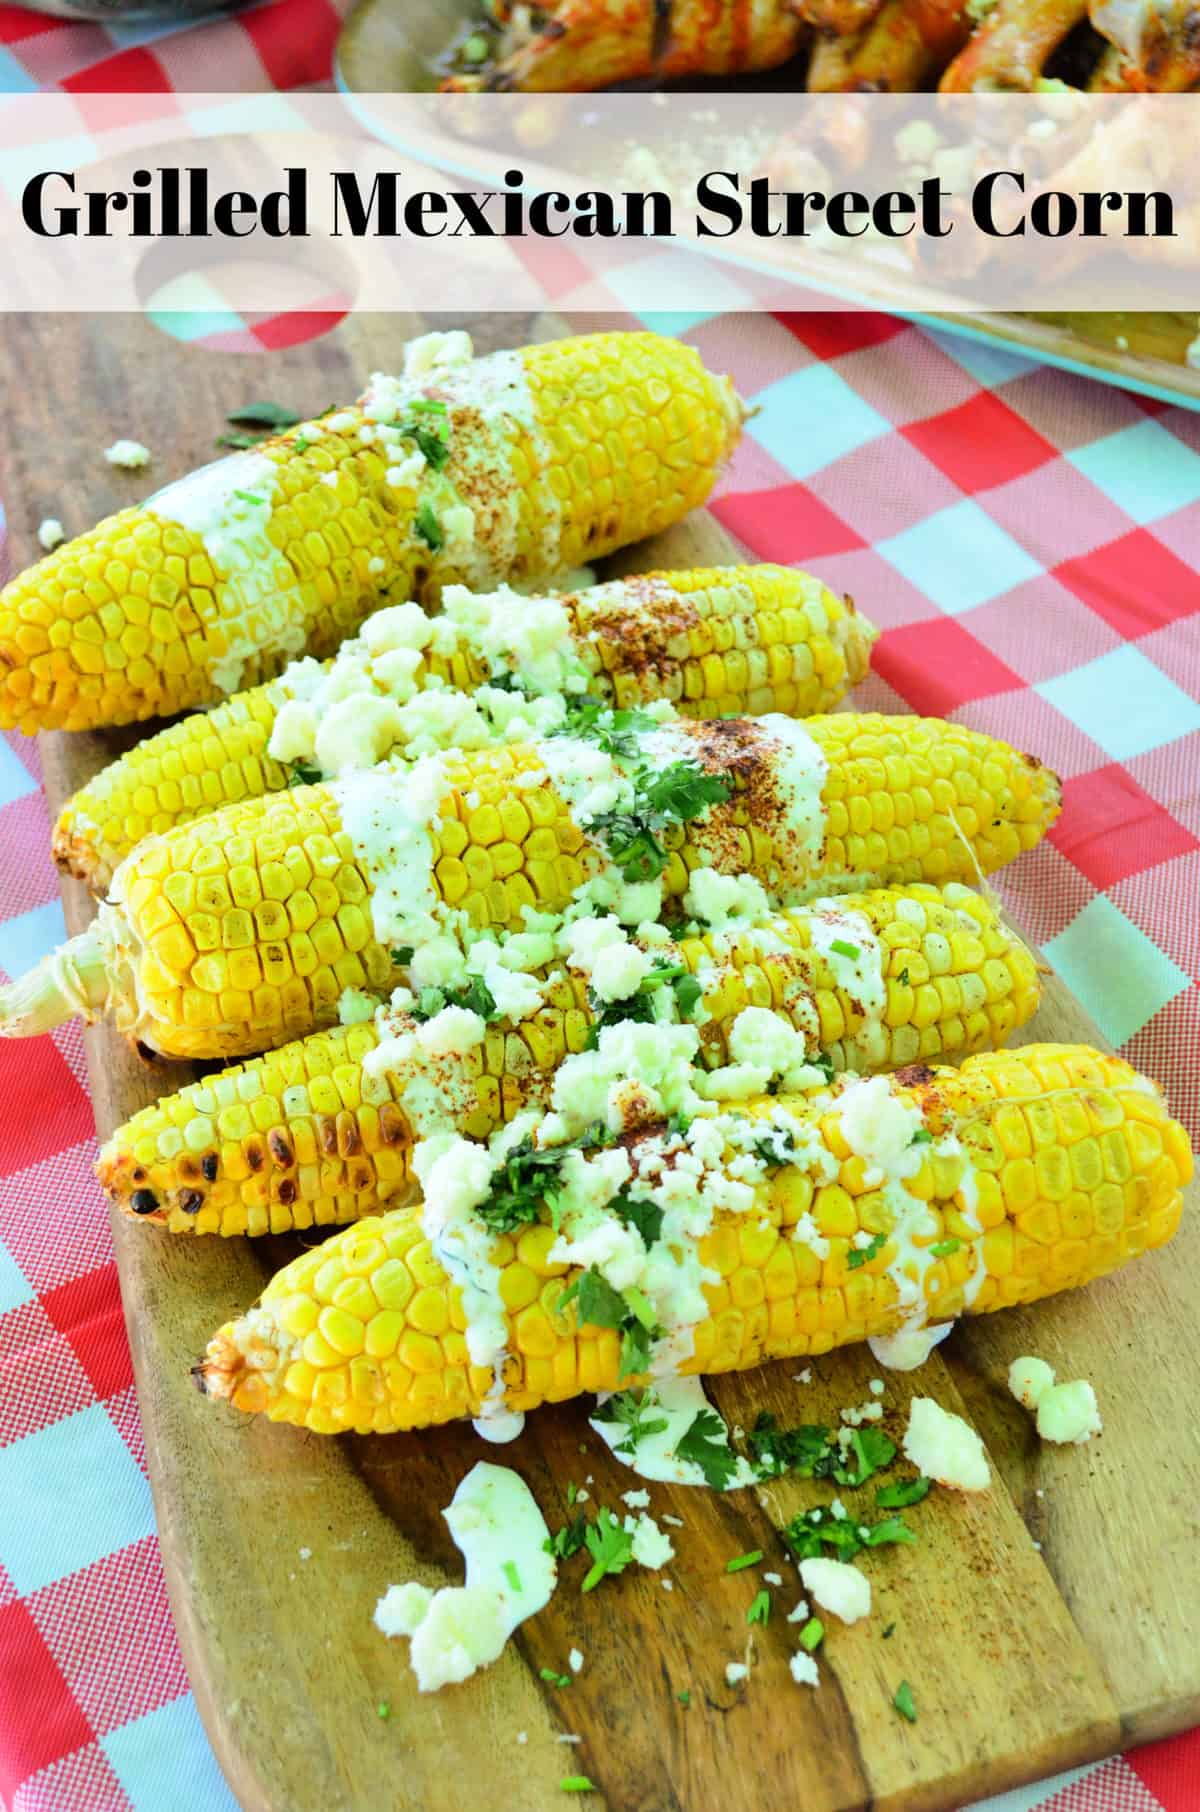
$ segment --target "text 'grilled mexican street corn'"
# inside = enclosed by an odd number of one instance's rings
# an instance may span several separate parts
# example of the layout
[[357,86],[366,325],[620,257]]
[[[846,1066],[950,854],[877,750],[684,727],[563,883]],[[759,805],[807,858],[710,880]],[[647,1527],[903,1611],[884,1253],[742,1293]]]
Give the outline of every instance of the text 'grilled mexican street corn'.
[[310,659],[290,665],[278,679],[168,727],[112,763],[65,805],[54,830],[54,855],[61,866],[102,891],[120,860],[141,840],[227,804],[284,789],[296,776],[329,777],[394,753],[420,755],[440,746],[472,747],[553,726],[572,691],[624,708],[669,698],[685,716],[707,717],[780,711],[796,717],[829,710],[865,675],[876,629],[814,578],[784,567],[765,565],[641,575],[559,596],[525,597],[506,588],[486,595],[448,587],[436,620],[411,603],[376,612],[326,669]]
[[513,1412],[658,1376],[735,1370],[1023,1302],[1086,1283],[1172,1237],[1192,1159],[1184,1130],[1169,1118],[1159,1091],[1122,1061],[1082,1047],[1038,1045],[968,1059],[960,1070],[907,1069],[890,1078],[844,1079],[818,1097],[764,1097],[683,1126],[634,1124],[618,1144],[576,1140],[556,1167],[513,1173],[521,1155],[459,1144],[423,1165],[424,1202],[347,1230],[283,1268],[254,1308],[216,1333],[195,1373],[201,1389],[242,1409],[320,1432],[409,1430],[464,1417]]
[[410,345],[401,377],[376,374],[360,401],[203,468],[56,550],[0,591],[0,728],[79,729],[129,722],[209,703],[268,677],[296,654],[327,655],[382,603],[432,599],[447,582],[486,588],[503,580],[543,579],[668,526],[704,500],[740,433],[741,407],[728,381],[708,375],[692,348],[652,334],[611,332],[472,359],[467,334],[433,334]]
[[681,902],[697,869],[757,877],[777,905],[856,887],[974,879],[1038,843],[1060,809],[1060,782],[1040,762],[980,733],[939,720],[850,714],[795,720],[782,716],[704,721],[602,712],[535,743],[426,757],[407,769],[378,769],[228,807],[144,843],[121,865],[94,925],[0,994],[0,1034],[29,1036],[73,1016],[113,1013],[119,1028],[168,1056],[227,1056],[252,1053],[333,1022],[346,987],[390,991],[400,953],[458,928],[521,931],[528,912],[562,912],[580,898],[634,926]]
[[[183,1233],[259,1234],[356,1220],[406,1196],[413,1186],[412,1150],[432,1106],[458,1134],[483,1139],[526,1110],[547,1106],[557,1065],[588,1047],[598,1027],[651,1017],[662,1024],[660,1001],[676,1002],[678,1019],[695,1028],[696,1061],[712,1073],[697,1081],[715,1090],[744,1083],[747,1057],[761,1059],[765,1031],[779,1048],[768,1055],[784,1087],[793,1082],[796,1063],[864,1074],[998,1047],[1033,1015],[1041,995],[1035,959],[982,896],[954,883],[943,892],[923,885],[818,903],[700,936],[633,940],[653,962],[633,965],[626,996],[612,997],[616,937],[588,952],[588,931],[572,928],[528,952],[541,960],[519,1017],[492,1015],[458,1029],[457,1048],[447,1048],[438,1014],[446,998],[435,990],[423,1030],[412,1014],[384,1010],[373,1020],[319,1033],[192,1085],[143,1109],[111,1137],[96,1170],[111,1199],[127,1212]],[[485,981],[504,949],[476,945],[474,969]],[[798,1040],[765,1023],[768,1013],[779,1014]],[[476,1004],[496,1007],[489,990]]]

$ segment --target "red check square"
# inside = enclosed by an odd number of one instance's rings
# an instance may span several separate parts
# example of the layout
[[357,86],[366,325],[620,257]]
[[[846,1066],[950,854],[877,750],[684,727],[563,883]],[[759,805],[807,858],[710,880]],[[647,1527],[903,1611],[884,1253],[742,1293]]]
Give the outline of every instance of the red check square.
[[718,499],[710,508],[724,527],[752,548],[757,559],[801,566],[820,556],[864,548],[863,540],[803,484],[794,483],[763,491],[730,493]]
[[1140,787],[1128,771],[1116,763],[1069,779],[1064,784],[1062,815],[1048,835],[1056,847],[1102,892],[1135,873],[1200,848],[1200,842]]
[[1021,687],[1022,679],[952,619],[940,618],[886,631],[874,651],[872,665],[905,698],[915,711],[927,716],[943,716],[966,703]]
[[112,1263],[53,1289],[41,1299],[44,1310],[56,1329],[67,1339],[99,1399],[104,1400],[132,1383],[132,1366],[121,1304],[116,1265]]
[[[102,131],[129,123],[129,106],[124,97],[154,93],[170,96],[170,84],[160,63],[151,51],[142,47],[132,47],[93,63],[83,70],[64,78],[61,87],[80,96],[79,114],[92,131]],[[164,117],[178,112],[177,103],[168,97],[157,110]],[[138,107],[138,118],[145,118],[145,108]],[[97,100],[87,98],[93,95],[107,98]]]
[[870,311],[847,310],[824,312],[780,313],[777,317],[797,339],[821,360],[829,361],[843,354],[879,345],[908,330],[906,323],[892,316]]
[[7,1446],[93,1404],[96,1398],[88,1379],[66,1340],[57,1332],[39,1302],[29,1302],[0,1317],[0,1447]]
[[67,1753],[93,1741],[93,1733],[23,1601],[19,1601],[0,1610],[0,1800],[12,1805],[18,1788],[29,1777]]
[[1013,411],[1001,397],[985,390],[952,410],[906,425],[899,431],[968,496],[1022,476],[1056,456],[1056,449]]
[[0,1049],[0,1086],[8,1120],[4,1152],[4,1167],[8,1174],[25,1168],[54,1153],[94,1135],[94,1121],[90,1103],[50,1038],[41,1036],[18,1045],[10,1044]]
[[1196,573],[1144,528],[1139,528],[1110,544],[1054,568],[1054,575],[1126,639],[1139,637],[1200,609]]

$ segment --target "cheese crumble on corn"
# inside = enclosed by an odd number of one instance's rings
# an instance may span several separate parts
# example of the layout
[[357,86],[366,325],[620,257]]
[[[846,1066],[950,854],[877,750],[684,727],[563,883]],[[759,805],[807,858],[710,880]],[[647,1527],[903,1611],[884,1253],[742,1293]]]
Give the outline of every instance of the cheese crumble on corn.
[[[1191,1166],[1190,1146],[1156,1090],[1126,1064],[1082,1047],[1038,1045],[968,1059],[959,1070],[903,1070],[888,1081],[880,1118],[907,1117],[914,1129],[915,1169],[888,1136],[866,1144],[858,1107],[872,1081],[846,1080],[808,1097],[768,1096],[678,1129],[649,1113],[654,1101],[613,1088],[609,1103],[625,1114],[623,1144],[563,1154],[557,1231],[544,1214],[498,1234],[486,1222],[482,1176],[467,1191],[475,1206],[433,1204],[445,1224],[470,1220],[490,1245],[474,1281],[498,1325],[472,1355],[473,1310],[439,1254],[429,1201],[353,1227],[295,1260],[269,1283],[256,1309],[217,1332],[196,1374],[204,1390],[242,1409],[323,1432],[409,1429],[480,1413],[487,1399],[519,1412],[582,1392],[618,1389],[629,1332],[609,1310],[615,1296],[651,1321],[632,1382],[677,1371],[699,1374],[749,1367],[769,1358],[821,1352],[928,1316],[989,1311],[1085,1283],[1173,1236]],[[986,1461],[942,1417],[918,1412],[907,1445],[925,1473],[969,1489],[986,1483]],[[583,1272],[554,1249],[597,1232],[609,1221],[625,1236],[589,1260],[607,1290],[583,1299],[605,1310],[598,1323],[561,1296]],[[608,1203],[644,1200],[663,1215],[648,1241]],[[823,1261],[790,1235],[803,1214],[812,1213],[831,1247]],[[882,1237],[868,1262],[850,1267],[853,1236],[863,1228]],[[447,1185],[457,1181],[462,1154],[450,1139],[441,1147]],[[503,1166],[504,1144],[484,1156]]]

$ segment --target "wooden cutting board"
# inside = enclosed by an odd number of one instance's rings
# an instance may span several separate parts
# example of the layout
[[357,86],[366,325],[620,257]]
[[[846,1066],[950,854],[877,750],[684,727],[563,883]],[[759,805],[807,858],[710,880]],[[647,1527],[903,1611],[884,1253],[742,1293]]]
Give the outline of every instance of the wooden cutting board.
[[[775,1530],[818,1493],[797,1481],[727,1496],[655,1485],[652,1509],[681,1517],[669,1594],[657,1575],[634,1568],[583,1599],[574,1561],[548,1608],[524,1626],[498,1665],[465,1685],[422,1700],[414,1690],[403,1642],[386,1643],[371,1626],[374,1602],[390,1581],[462,1577],[440,1512],[471,1463],[499,1458],[526,1477],[553,1528],[566,1519],[568,1481],[611,1506],[636,1482],[589,1432],[583,1403],[537,1412],[516,1444],[497,1455],[464,1426],[413,1437],[323,1440],[207,1405],[190,1386],[187,1370],[219,1322],[248,1303],[301,1242],[176,1239],[120,1218],[113,1229],[172,1607],[201,1713],[232,1788],[247,1812],[535,1812],[565,1804],[560,1778],[584,1772],[613,1812],[757,1812],[770,1803],[812,1812],[936,1812],[1200,1720],[1200,1582],[1195,1564],[1200,1476],[1194,1417],[1200,1381],[1191,1280],[1200,1265],[1200,1225],[1193,1211],[1172,1246],[1084,1292],[963,1325],[915,1377],[887,1376],[885,1427],[898,1436],[914,1391],[971,1417],[987,1441],[997,1477],[977,1499],[938,1491],[909,1514],[920,1544],[868,1557],[877,1608],[867,1625],[834,1628],[822,1653],[820,1691],[795,1686],[787,1671],[796,1576]],[[4,484],[17,560],[33,557],[33,527],[51,513],[76,530],[145,487],[104,467],[99,450],[120,433],[152,446],[157,481],[207,457],[226,410],[266,394],[308,412],[354,394],[365,371],[392,362],[415,320],[353,319],[323,341],[255,362],[178,347],[143,319],[10,319],[1,352],[13,411]],[[785,1423],[827,1419],[864,1396],[875,1367],[864,1348],[816,1360],[810,1387],[793,1382],[797,1361],[713,1382],[712,1397],[732,1424],[771,1408]],[[1030,1350],[1097,1386],[1106,1432],[1084,1450],[1043,1448],[1004,1384],[1008,1361]],[[183,1066],[148,1067],[103,1027],[86,1039],[99,1133],[190,1076]],[[43,737],[51,811],[130,736]],[[611,567],[729,561],[738,551],[703,514]],[[744,1658],[757,1571],[726,1575],[729,1558],[756,1547],[789,1581],[766,1628],[755,1628],[749,1684],[728,1687],[725,1664]],[[1103,1041],[1062,984],[1048,975],[1045,1004],[1029,1036]],[[560,323],[501,321],[477,331],[484,345],[561,331]],[[93,910],[80,886],[63,886],[69,929],[80,930]],[[541,1682],[539,1669],[565,1672],[571,1648],[583,1651],[584,1669],[564,1690]],[[901,1679],[910,1681],[920,1718],[910,1726],[890,1704]]]

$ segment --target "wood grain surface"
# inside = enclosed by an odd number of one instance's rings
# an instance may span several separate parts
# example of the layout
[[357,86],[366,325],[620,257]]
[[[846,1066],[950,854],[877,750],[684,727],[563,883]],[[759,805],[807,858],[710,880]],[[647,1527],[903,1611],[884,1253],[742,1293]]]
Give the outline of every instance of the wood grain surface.
[[[898,1437],[914,1391],[971,1417],[986,1439],[998,1477],[985,1496],[937,1492],[909,1514],[920,1544],[866,1557],[877,1608],[869,1623],[833,1630],[822,1653],[820,1691],[795,1686],[786,1670],[796,1631],[783,1620],[794,1594],[777,1591],[771,1624],[754,1629],[750,1681],[729,1688],[724,1667],[745,1655],[756,1572],[724,1573],[731,1556],[761,1546],[766,1566],[797,1580],[775,1531],[815,1490],[791,1479],[727,1496],[656,1485],[652,1509],[681,1517],[670,1594],[657,1575],[634,1568],[583,1599],[573,1562],[548,1608],[524,1626],[497,1665],[464,1686],[419,1698],[402,1643],[385,1643],[370,1621],[377,1596],[394,1580],[458,1581],[460,1565],[440,1513],[471,1463],[497,1457],[525,1476],[553,1528],[565,1519],[570,1480],[610,1507],[636,1482],[589,1431],[582,1402],[538,1411],[517,1443],[497,1455],[464,1426],[412,1437],[322,1439],[205,1404],[187,1373],[214,1327],[252,1299],[301,1240],[179,1240],[119,1218],[114,1234],[172,1606],[201,1715],[245,1812],[534,1812],[563,1805],[561,1777],[585,1772],[600,1790],[582,1803],[635,1812],[755,1812],[777,1803],[806,1812],[937,1812],[1200,1718],[1200,1588],[1194,1563],[1200,1466],[1193,1425],[1200,1373],[1190,1292],[1200,1255],[1194,1211],[1173,1245],[1083,1292],[964,1324],[915,1377],[887,1376],[885,1428]],[[365,370],[389,364],[413,322],[357,318],[316,344],[255,362],[178,347],[142,319],[10,320],[0,355],[19,414],[3,482],[17,559],[32,557],[36,522],[54,512],[74,530],[141,491],[104,465],[99,450],[118,434],[134,434],[155,449],[155,482],[207,457],[226,410],[265,393],[305,411],[353,395]],[[864,1395],[875,1364],[859,1348],[814,1360],[811,1386],[794,1382],[795,1361],[711,1382],[712,1398],[731,1422],[747,1425],[764,1406],[789,1423],[827,1418]],[[1030,1350],[1097,1386],[1106,1432],[1084,1450],[1042,1447],[1004,1384],[1008,1361]],[[102,1136],[143,1103],[189,1079],[187,1066],[148,1066],[104,1027],[86,1035],[97,1123]],[[737,552],[709,516],[699,515],[650,546],[627,551],[610,570],[728,560]],[[41,740],[51,810],[113,753],[119,738],[55,735]],[[1046,1001],[1028,1037],[1103,1041],[1063,984],[1047,976]],[[560,331],[552,320],[476,327],[484,345]],[[563,1673],[572,1646],[584,1653],[584,1670],[561,1691],[539,1680],[542,1666]],[[63,890],[70,930],[88,922],[92,902],[74,882]],[[920,1718],[909,1726],[890,1705],[901,1678],[911,1682]]]

